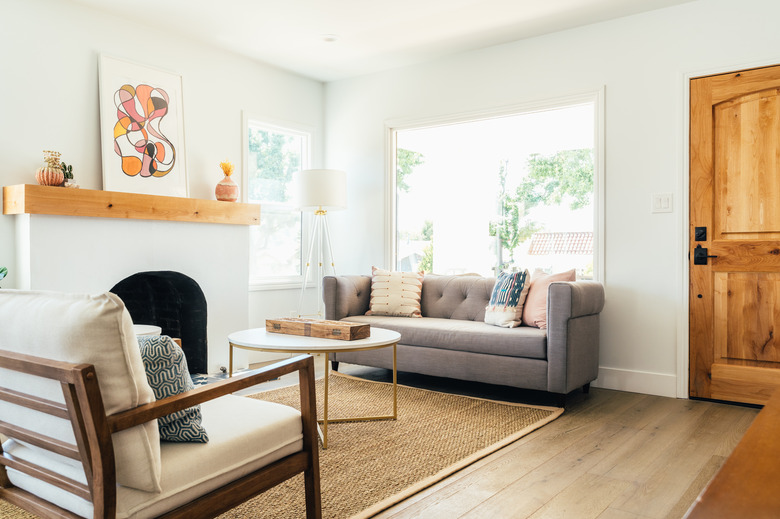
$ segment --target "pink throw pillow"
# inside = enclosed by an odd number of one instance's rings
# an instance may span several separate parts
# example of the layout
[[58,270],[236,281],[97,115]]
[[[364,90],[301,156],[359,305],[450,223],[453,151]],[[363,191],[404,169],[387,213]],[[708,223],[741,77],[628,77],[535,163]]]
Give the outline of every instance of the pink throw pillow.
[[525,305],[523,311],[522,319],[524,324],[542,329],[547,329],[547,301],[548,287],[552,282],[561,281],[576,281],[576,270],[573,269],[565,272],[547,275],[542,270],[536,270],[533,275]]

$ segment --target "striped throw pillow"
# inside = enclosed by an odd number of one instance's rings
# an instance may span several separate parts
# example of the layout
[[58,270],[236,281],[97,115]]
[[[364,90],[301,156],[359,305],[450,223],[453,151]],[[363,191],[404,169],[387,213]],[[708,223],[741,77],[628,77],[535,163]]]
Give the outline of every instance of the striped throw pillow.
[[366,315],[398,316],[405,317],[421,317],[421,295],[424,272],[393,272],[372,267],[372,279],[370,301],[370,308]]
[[[156,399],[159,400],[194,389],[194,385],[189,373],[185,355],[181,348],[169,337],[164,336],[139,336],[138,341],[148,381],[154,393]],[[201,407],[197,405],[158,419],[160,439],[175,442],[189,442],[204,443],[208,442],[208,436],[202,425]]]
[[530,279],[528,269],[517,272],[502,272],[498,277],[494,286],[489,303],[486,309],[484,323],[504,327],[516,327],[521,325],[524,304],[527,296],[530,284]]

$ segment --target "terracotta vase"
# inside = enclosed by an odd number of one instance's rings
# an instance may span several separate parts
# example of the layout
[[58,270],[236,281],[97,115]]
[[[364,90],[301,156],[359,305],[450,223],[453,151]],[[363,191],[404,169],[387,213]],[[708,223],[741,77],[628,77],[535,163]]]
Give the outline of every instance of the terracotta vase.
[[36,180],[40,185],[53,186],[59,186],[63,184],[64,179],[64,175],[61,169],[50,165],[39,167],[36,173]]
[[235,202],[238,200],[239,192],[239,187],[235,181],[230,176],[226,175],[216,186],[215,191],[216,199],[220,201]]

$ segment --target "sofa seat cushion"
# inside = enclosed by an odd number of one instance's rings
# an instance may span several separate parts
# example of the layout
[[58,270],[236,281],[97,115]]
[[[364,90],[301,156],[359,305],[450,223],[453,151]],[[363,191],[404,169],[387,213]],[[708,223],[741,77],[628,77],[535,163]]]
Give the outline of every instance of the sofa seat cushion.
[[[184,443],[164,442],[161,446],[162,473],[160,493],[150,493],[123,487],[117,489],[117,519],[137,519],[153,517],[189,502],[196,498],[229,482],[291,454],[303,450],[301,416],[297,410],[284,405],[243,397],[229,395],[201,404],[203,424],[209,433],[209,443]],[[92,504],[66,492],[9,469],[10,480],[19,487],[46,498],[83,517],[92,517]],[[11,440],[4,445],[16,454],[26,455],[18,449],[26,449]],[[42,465],[47,466],[47,460],[36,460]],[[83,480],[83,476],[74,473],[75,479]]]
[[348,316],[345,320],[355,322],[367,323],[372,326],[394,330],[401,334],[401,344],[496,355],[540,359],[546,359],[546,331],[529,327],[503,328],[468,320],[425,317],[416,319],[382,316]]

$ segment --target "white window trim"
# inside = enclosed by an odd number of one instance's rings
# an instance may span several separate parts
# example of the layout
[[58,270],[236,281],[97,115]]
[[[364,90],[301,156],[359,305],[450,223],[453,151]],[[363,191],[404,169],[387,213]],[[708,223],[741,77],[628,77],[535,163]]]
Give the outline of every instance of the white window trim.
[[603,86],[597,90],[561,97],[544,99],[521,104],[487,109],[478,111],[419,118],[392,119],[385,122],[385,184],[386,188],[384,241],[385,245],[385,268],[394,269],[396,258],[396,188],[396,133],[400,131],[482,120],[492,118],[547,110],[564,107],[580,103],[590,102],[594,103],[594,195],[596,199],[594,205],[594,279],[605,285],[605,144],[604,111],[605,89]]
[[[296,133],[306,137],[308,145],[306,154],[302,158],[301,169],[310,169],[312,162],[312,153],[316,129],[312,126],[260,116],[242,110],[242,161],[241,198],[243,202],[249,203],[248,196],[248,158],[249,154],[248,145],[248,133],[250,121],[256,126],[267,130],[288,133]],[[303,274],[295,276],[280,276],[252,279],[248,280],[249,291],[300,289],[303,281]],[[312,214],[302,212],[301,227],[301,267],[305,269],[306,246],[309,242],[309,238]],[[315,286],[313,281],[308,281],[307,287]],[[262,225],[262,203],[260,225]]]

